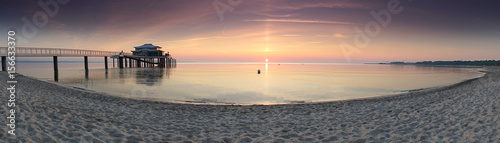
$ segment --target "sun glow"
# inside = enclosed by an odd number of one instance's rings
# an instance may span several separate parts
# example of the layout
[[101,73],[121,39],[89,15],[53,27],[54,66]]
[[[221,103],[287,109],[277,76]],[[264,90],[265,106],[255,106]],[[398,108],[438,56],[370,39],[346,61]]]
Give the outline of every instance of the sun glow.
[[268,62],[268,59],[265,59],[266,62]]

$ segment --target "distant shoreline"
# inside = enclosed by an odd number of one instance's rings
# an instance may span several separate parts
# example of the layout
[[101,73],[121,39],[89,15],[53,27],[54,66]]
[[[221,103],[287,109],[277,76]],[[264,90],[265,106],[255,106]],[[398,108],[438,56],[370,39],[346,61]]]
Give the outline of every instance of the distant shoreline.
[[367,63],[370,64],[379,64],[398,65],[409,65],[424,66],[443,67],[461,67],[466,68],[485,67],[489,67],[500,66],[500,59],[499,61],[495,60],[482,60],[478,61],[431,61],[413,62],[415,63],[407,62],[399,62],[379,63]]
[[442,67],[459,68],[483,68],[486,66],[482,66],[466,65],[434,65],[418,64],[398,64],[382,63],[376,63],[374,64],[387,65],[409,65],[413,66],[430,67]]

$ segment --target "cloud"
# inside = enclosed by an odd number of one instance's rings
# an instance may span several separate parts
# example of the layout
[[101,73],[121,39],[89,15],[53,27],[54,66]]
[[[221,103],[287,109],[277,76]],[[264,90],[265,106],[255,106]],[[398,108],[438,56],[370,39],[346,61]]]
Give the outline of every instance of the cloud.
[[281,18],[285,18],[298,16],[301,14],[275,14],[265,13],[258,11],[257,11],[253,14],[258,15],[260,15],[268,17]]
[[295,5],[290,5],[279,7],[277,8],[292,10],[298,10],[308,8],[352,8],[365,9],[370,8],[370,6],[361,4],[359,3],[344,2],[334,1],[335,2],[330,2],[324,3],[326,2],[320,3],[311,3],[309,2],[304,4],[300,3],[294,4]]
[[340,38],[344,38],[348,37],[340,33],[336,33],[338,34],[330,35],[317,35],[315,36],[322,37],[327,37]]
[[[180,40],[166,41],[163,42],[190,42],[194,41],[207,40],[216,39],[220,39],[229,38],[227,37],[199,37],[198,38],[182,39]],[[162,42],[158,42],[156,43],[160,43]]]
[[245,20],[245,21],[262,22],[280,22],[297,23],[303,23],[320,24],[332,24],[349,25],[355,25],[355,23],[339,21],[333,21],[315,20],[308,20],[290,19],[252,19],[250,20]]
[[285,34],[281,36],[288,37],[300,37],[302,35],[290,34]]

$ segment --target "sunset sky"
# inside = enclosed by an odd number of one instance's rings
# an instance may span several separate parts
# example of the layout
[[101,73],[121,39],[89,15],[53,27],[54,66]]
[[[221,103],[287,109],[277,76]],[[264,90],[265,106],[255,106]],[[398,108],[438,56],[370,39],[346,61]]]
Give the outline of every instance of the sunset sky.
[[[239,62],[243,61],[256,62],[263,61],[267,58],[271,62],[348,62],[339,45],[343,42],[354,46],[355,26],[364,31],[366,23],[377,20],[369,13],[388,9],[389,0],[244,0],[242,2],[229,4],[226,0],[133,0],[127,1],[117,0],[99,1],[95,0],[81,1],[72,0],[65,4],[58,4],[59,11],[52,16],[47,17],[48,23],[40,27],[35,26],[37,30],[36,34],[28,30],[32,37],[17,44],[21,47],[39,47],[120,51],[128,51],[145,43],[151,43],[162,47],[180,61],[220,61]],[[392,14],[390,23],[385,27],[381,27],[379,35],[370,37],[371,42],[365,48],[359,48],[359,53],[353,53],[350,57],[354,62],[420,61],[425,60],[467,60],[500,59],[500,1],[494,0],[473,1],[467,0],[402,0],[399,5],[403,8],[400,14]],[[18,36],[30,37],[23,32],[24,18],[33,23],[33,16],[45,10],[36,1],[28,0],[3,1],[0,7],[0,39],[6,39],[8,29],[15,29]],[[222,14],[223,20],[217,13],[213,3],[222,4],[233,9]],[[1,40],[0,45],[6,46],[6,40]],[[45,2],[54,0],[40,0]]]

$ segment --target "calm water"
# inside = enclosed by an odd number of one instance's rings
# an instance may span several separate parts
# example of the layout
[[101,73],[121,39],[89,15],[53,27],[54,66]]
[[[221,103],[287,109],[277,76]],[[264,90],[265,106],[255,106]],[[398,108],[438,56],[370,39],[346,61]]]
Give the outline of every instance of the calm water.
[[[414,89],[447,85],[459,82],[463,80],[481,76],[480,69],[472,68],[452,68],[365,64],[283,64],[269,63],[226,64],[190,63],[178,64],[176,68],[167,69],[151,68],[127,68],[123,69],[111,68],[107,72],[103,67],[104,63],[90,63],[90,70],[87,78],[82,63],[59,63],[59,83],[71,85],[122,96],[168,101],[183,102],[227,103],[250,104],[265,104],[307,102],[329,101],[371,97],[398,93]],[[23,74],[47,81],[53,81],[53,75],[52,62],[44,63],[18,63],[17,70]],[[261,70],[262,74],[257,74],[257,69]]]

